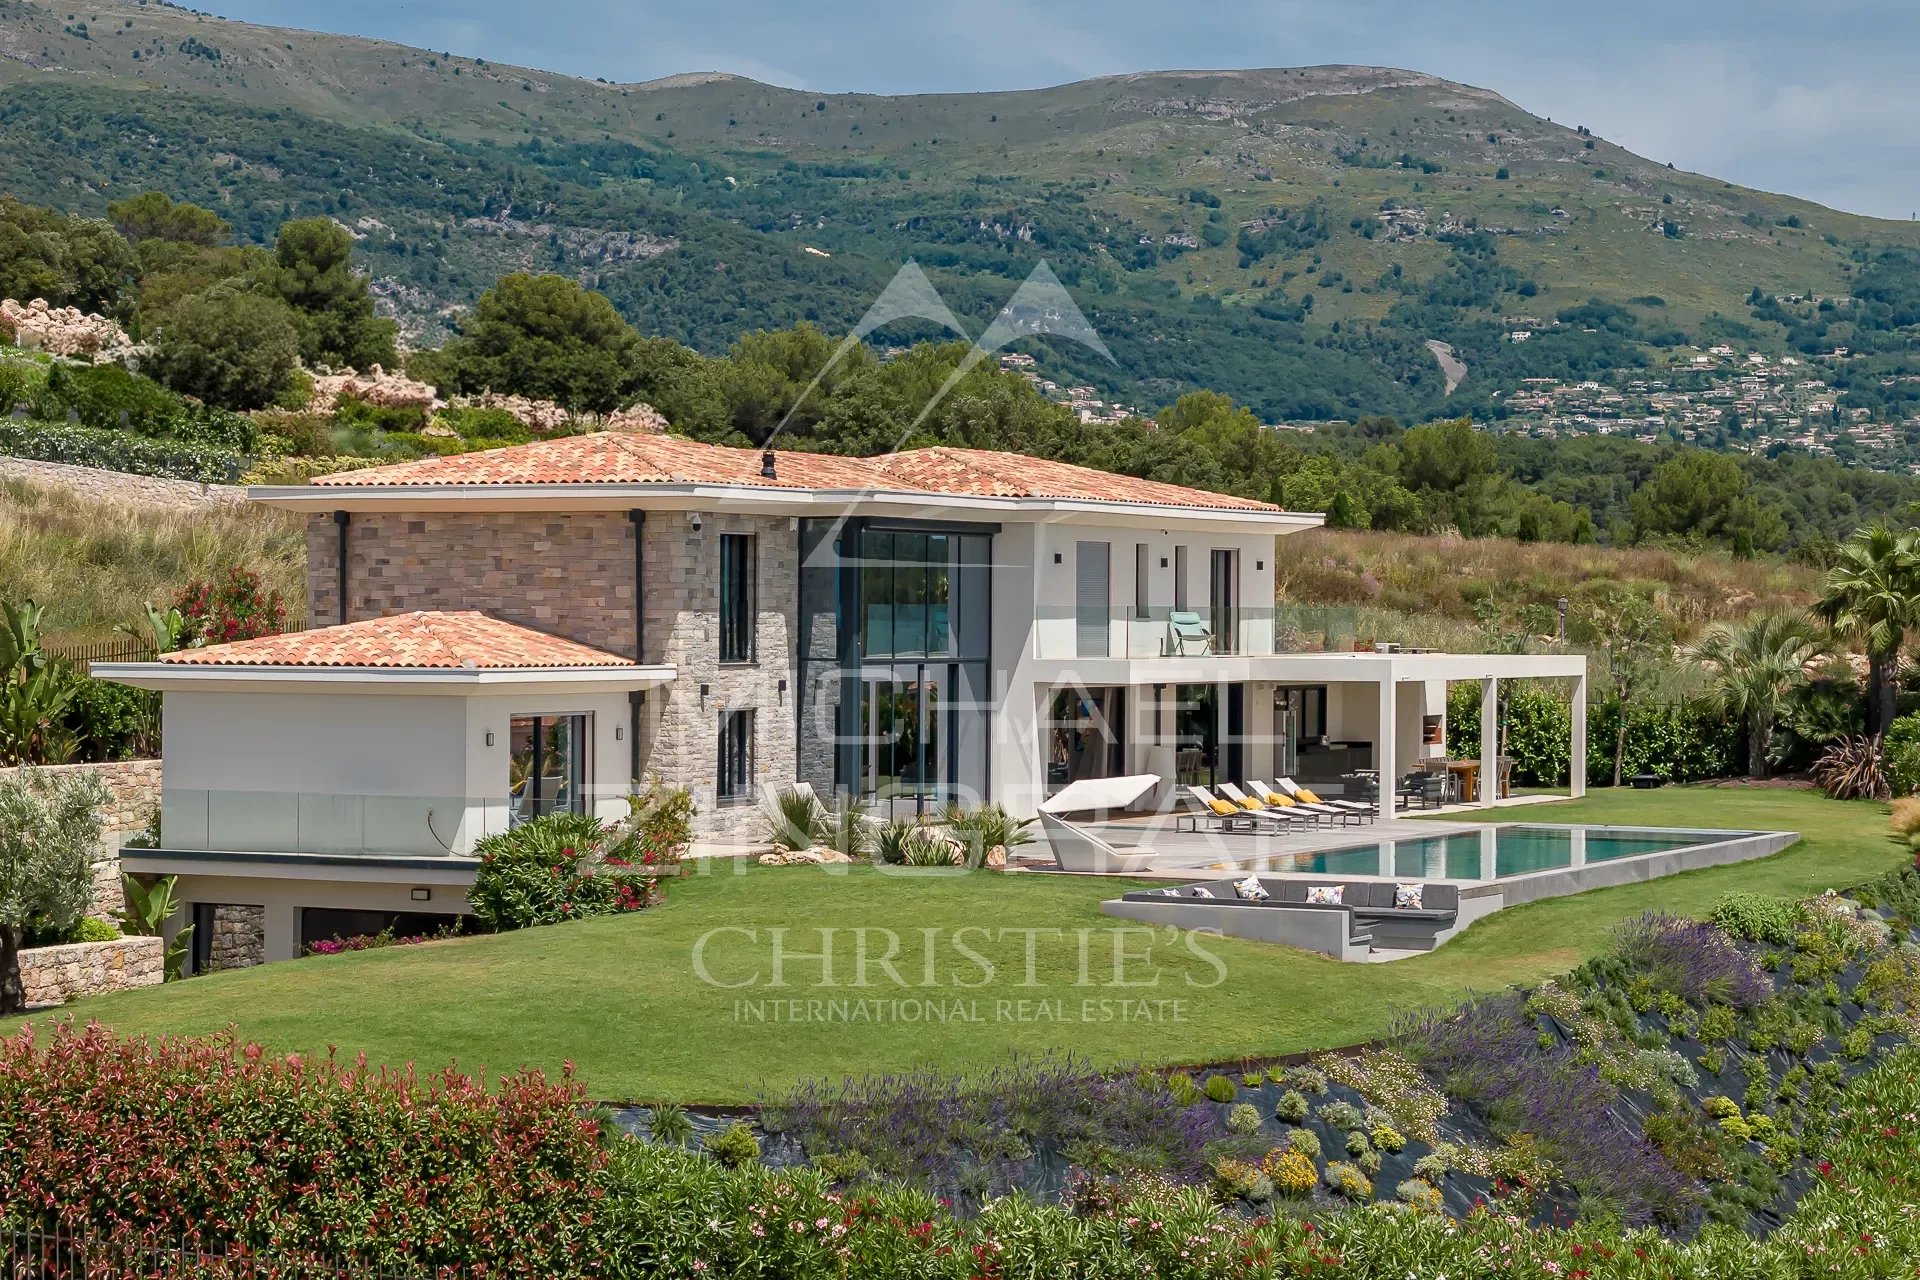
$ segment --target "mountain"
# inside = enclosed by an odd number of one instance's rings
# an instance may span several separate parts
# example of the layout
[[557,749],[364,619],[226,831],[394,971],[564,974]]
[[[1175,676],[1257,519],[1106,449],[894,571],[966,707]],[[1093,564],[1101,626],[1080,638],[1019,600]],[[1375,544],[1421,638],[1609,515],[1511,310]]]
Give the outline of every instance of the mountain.
[[[149,187],[220,209],[244,237],[265,241],[284,216],[328,212],[353,229],[378,289],[417,340],[430,341],[502,270],[564,270],[605,291],[640,328],[718,350],[746,329],[808,321],[850,328],[904,260],[917,260],[976,333],[1041,259],[1047,260],[1113,350],[1113,364],[1073,344],[1033,345],[1048,375],[1151,409],[1199,385],[1235,394],[1271,420],[1506,413],[1502,399],[1530,378],[1580,379],[1657,366],[1674,350],[1729,341],[1754,351],[1871,354],[1856,382],[1902,386],[1920,322],[1919,226],[1858,217],[1682,171],[1622,149],[1583,126],[1545,121],[1493,92],[1410,71],[1353,66],[1132,74],[1025,92],[899,96],[809,94],[715,73],[615,85],[374,41],[231,22],[156,2],[0,0],[0,191],[82,212]],[[1446,372],[1428,343],[1448,345],[1466,368]],[[894,325],[881,338],[933,336]]]

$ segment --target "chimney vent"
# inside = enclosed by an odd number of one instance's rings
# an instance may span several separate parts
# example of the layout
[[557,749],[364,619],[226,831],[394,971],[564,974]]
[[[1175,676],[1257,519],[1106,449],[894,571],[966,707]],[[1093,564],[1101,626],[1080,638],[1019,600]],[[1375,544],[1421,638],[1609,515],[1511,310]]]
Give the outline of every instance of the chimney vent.
[[761,461],[761,477],[771,480],[777,479],[775,454],[772,449],[763,451]]

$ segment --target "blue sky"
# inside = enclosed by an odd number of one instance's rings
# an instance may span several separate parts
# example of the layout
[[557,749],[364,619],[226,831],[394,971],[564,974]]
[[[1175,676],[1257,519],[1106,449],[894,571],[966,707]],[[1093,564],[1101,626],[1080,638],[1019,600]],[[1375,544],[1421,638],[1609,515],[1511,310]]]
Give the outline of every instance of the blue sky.
[[1366,63],[1418,69],[1494,89],[1539,115],[1581,124],[1652,159],[1863,213],[1905,219],[1920,209],[1920,75],[1920,5],[1911,0],[1615,0],[1599,5],[1550,0],[1211,0],[1206,5],[1148,0],[969,0],[948,4],[895,0],[750,0],[673,4],[584,0],[222,0],[217,11],[232,18],[360,34],[585,76],[630,81],[695,70],[723,70],[812,91],[919,92],[1035,87],[1102,74],[1154,69]]

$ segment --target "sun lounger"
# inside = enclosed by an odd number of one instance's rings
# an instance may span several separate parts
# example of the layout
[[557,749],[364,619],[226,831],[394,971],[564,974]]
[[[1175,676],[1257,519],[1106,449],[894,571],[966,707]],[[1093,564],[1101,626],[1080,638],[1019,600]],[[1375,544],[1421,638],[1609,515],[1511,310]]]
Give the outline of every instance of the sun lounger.
[[[1259,798],[1252,801],[1264,811],[1282,815],[1296,815],[1323,822],[1345,824],[1356,821],[1359,815],[1335,806],[1289,798],[1286,804],[1271,802]],[[1244,805],[1248,803],[1248,797],[1230,784],[1218,784],[1222,794]],[[1262,796],[1271,793],[1262,788]]]
[[1300,820],[1281,817],[1281,811],[1250,809],[1233,801],[1214,796],[1207,788],[1189,784],[1183,789],[1199,808],[1200,812],[1183,814],[1176,820],[1190,822],[1196,831],[1204,821],[1211,830],[1222,832],[1257,832],[1272,833],[1284,831]]
[[1300,787],[1291,777],[1279,777],[1275,787],[1270,787],[1258,780],[1250,781],[1249,785],[1258,792],[1275,793],[1286,796],[1297,804],[1312,805],[1333,809],[1357,816],[1363,820],[1371,820],[1375,816],[1375,806],[1361,802],[1338,799],[1324,799],[1307,789]]

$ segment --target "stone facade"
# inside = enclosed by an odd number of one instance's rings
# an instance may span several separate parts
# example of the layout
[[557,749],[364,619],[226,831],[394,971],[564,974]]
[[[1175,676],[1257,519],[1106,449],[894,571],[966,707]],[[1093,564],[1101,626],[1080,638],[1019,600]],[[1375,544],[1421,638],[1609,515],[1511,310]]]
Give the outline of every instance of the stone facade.
[[130,474],[97,468],[0,455],[0,479],[20,480],[67,489],[81,497],[104,502],[123,502],[149,508],[192,510],[225,503],[237,504],[246,501],[243,487]]
[[[698,532],[684,512],[649,512],[645,525],[645,661],[675,666],[673,685],[650,691],[641,736],[640,773],[692,788],[698,813],[694,832],[700,841],[755,842],[760,824],[757,804],[716,804],[719,729],[722,710],[754,709],[757,786],[765,788],[792,782],[795,756],[794,674],[798,571],[797,535],[788,519],[707,513]],[[421,609],[474,609],[626,656],[634,655],[634,527],[625,511],[607,512],[353,513],[347,534],[348,621]],[[748,533],[756,536],[756,659],[749,664],[719,663],[719,558],[722,533]],[[308,607],[315,626],[338,622],[339,528],[330,514],[311,517],[308,529]]]
[[250,967],[263,963],[265,959],[265,910],[263,906],[222,904],[213,907],[213,931],[208,946],[208,970],[213,972]]
[[[109,920],[124,907],[118,849],[124,839],[146,829],[161,806],[162,764],[158,759],[45,766],[37,768],[42,775],[53,776],[84,772],[98,776],[106,785],[110,796],[103,823],[103,840],[94,857],[94,904],[90,914]],[[18,771],[0,770],[1,777]]]
[[[649,693],[641,771],[692,788],[696,808],[695,835],[704,842],[761,843],[760,807],[750,800],[720,806],[715,797],[721,715],[729,710],[754,710],[756,794],[793,782],[796,753],[795,681],[798,568],[797,535],[786,518],[707,513],[697,533],[683,513],[650,513],[646,526],[646,660],[675,666],[675,682]],[[731,532],[755,536],[755,661],[744,664],[722,664],[719,660],[720,537]]]
[[433,513],[355,512],[347,529],[348,610],[344,620],[339,609],[339,530],[330,513],[310,517],[307,536],[308,616],[314,627],[417,610],[480,610],[509,621],[631,656],[634,650],[634,582],[633,529],[625,512],[518,512]]
[[164,941],[157,937],[126,937],[105,942],[72,944],[21,951],[20,964],[26,1003],[30,1006],[47,1006],[106,992],[156,985],[164,980]]

